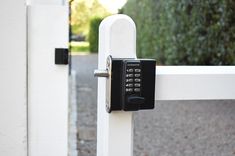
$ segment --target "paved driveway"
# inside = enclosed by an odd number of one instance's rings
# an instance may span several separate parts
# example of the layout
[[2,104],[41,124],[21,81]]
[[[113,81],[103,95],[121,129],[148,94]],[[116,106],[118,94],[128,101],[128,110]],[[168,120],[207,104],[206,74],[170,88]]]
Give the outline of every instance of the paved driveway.
[[[134,113],[134,156],[235,156],[235,101],[166,101],[156,103],[156,109],[149,111],[140,111]],[[96,148],[96,113],[97,109],[96,102],[97,79],[93,77],[93,70],[97,68],[97,55],[72,56],[72,68],[77,71],[78,117],[79,142],[78,144],[79,156],[95,156]]]

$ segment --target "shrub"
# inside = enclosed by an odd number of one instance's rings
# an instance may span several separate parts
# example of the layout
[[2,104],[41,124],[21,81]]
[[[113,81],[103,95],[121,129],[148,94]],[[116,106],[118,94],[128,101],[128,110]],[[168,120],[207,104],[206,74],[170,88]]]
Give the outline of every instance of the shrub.
[[129,0],[122,10],[126,14],[131,16],[137,24],[137,52],[139,57],[149,57],[156,58],[160,64],[168,64],[177,65],[181,64],[188,65],[218,65],[235,64],[235,1],[231,0],[205,0],[201,1],[195,0],[144,0],[140,1],[136,0]]
[[72,41],[71,43],[70,41],[71,52],[89,52],[89,43],[84,41],[80,42]]
[[89,34],[89,39],[88,37],[90,48],[90,52],[98,52],[98,38],[99,26],[102,20],[103,19],[99,17],[95,17],[91,19],[90,23]]

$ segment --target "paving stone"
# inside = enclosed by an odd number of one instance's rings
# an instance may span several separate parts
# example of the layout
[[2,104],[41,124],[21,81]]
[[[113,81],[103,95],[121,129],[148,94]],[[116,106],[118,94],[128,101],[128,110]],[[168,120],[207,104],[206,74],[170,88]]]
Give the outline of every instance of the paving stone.
[[78,130],[78,139],[81,140],[87,141],[94,140],[95,142],[96,138],[96,130],[95,128],[83,127],[79,127]]

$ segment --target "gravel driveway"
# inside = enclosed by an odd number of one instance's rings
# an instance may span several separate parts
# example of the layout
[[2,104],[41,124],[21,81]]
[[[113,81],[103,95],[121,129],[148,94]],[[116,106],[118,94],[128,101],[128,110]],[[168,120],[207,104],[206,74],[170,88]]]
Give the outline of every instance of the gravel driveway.
[[[134,156],[235,156],[235,101],[165,101],[156,103],[156,109],[149,111],[140,111],[134,113]],[[97,108],[96,103],[97,97],[97,79],[93,77],[93,70],[97,68],[97,55],[93,54],[91,55],[83,55],[73,56],[72,61],[72,68],[77,71],[77,84],[78,118],[78,146],[79,156],[96,156],[96,115]]]

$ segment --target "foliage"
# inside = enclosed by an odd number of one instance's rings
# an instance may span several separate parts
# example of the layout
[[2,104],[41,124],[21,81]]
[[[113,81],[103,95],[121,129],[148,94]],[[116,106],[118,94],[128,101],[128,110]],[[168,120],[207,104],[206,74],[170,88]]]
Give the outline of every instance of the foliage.
[[95,17],[91,19],[90,23],[89,36],[88,41],[89,39],[90,48],[90,52],[98,52],[98,38],[99,38],[98,34],[99,30],[99,26],[103,18],[97,17]]
[[144,0],[140,1],[136,0],[129,0],[122,10],[126,14],[130,15],[136,23],[137,27],[137,51],[139,57],[149,57],[156,58],[160,64],[170,64],[174,65],[178,64],[191,65],[218,65],[235,64],[235,0],[176,0]]
[[96,16],[103,17],[110,15],[106,8],[103,7],[98,1],[99,0],[76,0],[72,2],[71,7],[72,10],[71,19],[72,33],[74,34],[83,35],[87,36],[89,31],[89,23],[92,18]]
[[70,43],[72,53],[73,52],[89,52],[89,43],[87,42],[74,42],[74,41]]

